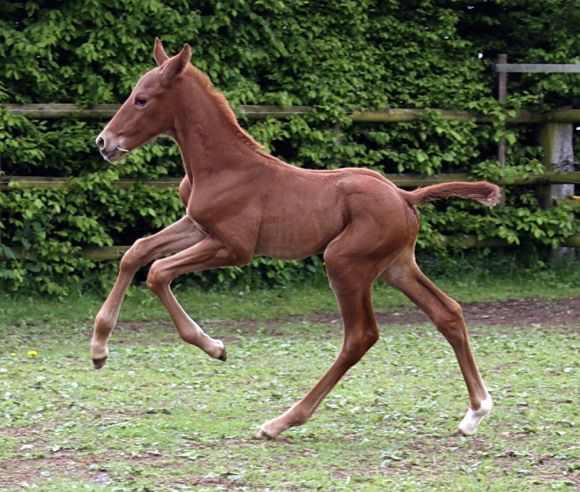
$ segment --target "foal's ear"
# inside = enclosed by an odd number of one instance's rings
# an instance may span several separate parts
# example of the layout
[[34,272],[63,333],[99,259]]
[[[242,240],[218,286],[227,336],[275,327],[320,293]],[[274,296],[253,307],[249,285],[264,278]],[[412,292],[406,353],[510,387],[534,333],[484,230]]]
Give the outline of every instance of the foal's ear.
[[160,66],[166,61],[170,58],[169,57],[166,53],[162,44],[162,43],[158,37],[156,37],[155,40],[154,45],[153,56],[158,66]]
[[191,47],[186,43],[183,48],[181,52],[177,55],[171,58],[168,63],[164,66],[162,77],[165,84],[169,83],[183,72],[187,66],[190,61],[191,57]]

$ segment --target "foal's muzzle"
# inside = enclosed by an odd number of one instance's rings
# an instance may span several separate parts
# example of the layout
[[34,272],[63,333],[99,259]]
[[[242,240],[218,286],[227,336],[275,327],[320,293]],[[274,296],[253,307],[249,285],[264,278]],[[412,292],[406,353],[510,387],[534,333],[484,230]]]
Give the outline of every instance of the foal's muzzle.
[[113,162],[118,160],[125,154],[130,151],[121,146],[121,142],[116,138],[107,135],[106,131],[103,131],[96,139],[96,144],[103,158],[109,162]]

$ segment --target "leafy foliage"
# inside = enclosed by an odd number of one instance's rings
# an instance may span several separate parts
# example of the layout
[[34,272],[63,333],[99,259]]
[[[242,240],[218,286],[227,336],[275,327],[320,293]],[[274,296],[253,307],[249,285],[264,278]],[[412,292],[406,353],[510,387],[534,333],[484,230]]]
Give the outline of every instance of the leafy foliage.
[[[505,117],[516,108],[545,109],[559,104],[578,105],[580,97],[577,81],[569,75],[511,77],[509,108],[500,108],[494,98],[494,79],[490,61],[500,52],[510,53],[511,62],[578,62],[577,15],[562,2],[549,0],[536,7],[522,0],[465,3],[446,0],[376,1],[338,0],[334,2],[238,0],[197,2],[152,0],[117,2],[106,0],[15,2],[0,0],[0,57],[4,62],[0,80],[0,103],[73,102],[84,104],[121,102],[142,73],[152,67],[151,48],[153,37],[161,36],[169,52],[176,52],[186,40],[193,46],[193,61],[224,91],[234,107],[244,104],[313,105],[314,113],[287,119],[243,122],[270,151],[299,166],[321,168],[364,166],[388,173],[405,172],[428,174],[457,171],[484,174],[495,166],[481,166],[494,159],[497,141],[504,135],[510,144],[510,173],[526,165],[537,170],[540,155],[531,128],[505,126]],[[89,285],[112,266],[98,266],[80,256],[80,247],[128,243],[167,224],[184,214],[176,192],[155,190],[142,186],[119,190],[111,184],[120,177],[156,178],[183,174],[177,147],[165,140],[136,152],[119,167],[109,168],[97,154],[92,143],[102,124],[70,118],[58,121],[29,121],[0,110],[0,174],[75,177],[72,186],[63,190],[20,190],[14,187],[0,196],[0,253],[5,259],[0,275],[14,289],[31,288],[62,295],[74,284]],[[530,190],[507,189],[507,206],[490,213],[475,205],[456,202],[425,206],[421,248],[443,250],[443,234],[461,232],[550,246],[573,232],[569,207],[541,210]],[[393,124],[351,124],[343,109],[383,107],[470,109],[495,116],[493,125],[444,120],[435,110],[419,121]],[[286,265],[261,258],[249,269],[235,269],[201,277],[204,284],[239,282],[246,285],[267,285],[276,279],[285,282],[319,268],[320,261]]]

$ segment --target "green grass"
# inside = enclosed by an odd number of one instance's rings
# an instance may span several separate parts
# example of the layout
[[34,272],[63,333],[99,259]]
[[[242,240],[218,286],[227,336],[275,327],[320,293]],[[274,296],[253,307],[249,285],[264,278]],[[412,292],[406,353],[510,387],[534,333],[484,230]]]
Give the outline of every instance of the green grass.
[[[573,328],[525,327],[471,327],[474,350],[496,404],[490,419],[484,420],[477,435],[468,439],[452,434],[467,407],[467,394],[451,349],[431,326],[383,327],[381,340],[332,392],[311,421],[270,443],[252,439],[260,423],[282,412],[309,389],[331,364],[343,337],[338,324],[323,325],[287,316],[334,311],[334,300],[323,286],[307,286],[248,293],[205,293],[185,288],[180,294],[191,313],[205,320],[207,331],[227,341],[229,362],[212,361],[200,351],[181,343],[162,312],[142,289],[135,289],[123,313],[123,320],[111,340],[111,359],[102,371],[94,372],[87,354],[93,316],[101,300],[93,296],[80,296],[62,301],[18,298],[0,307],[0,489],[136,491],[141,490],[428,490],[456,491],[573,490],[579,486],[577,414],[578,388],[578,337]],[[558,297],[580,295],[571,273],[536,281],[516,279],[443,280],[437,283],[463,301],[531,296]],[[402,297],[381,286],[375,294],[375,304],[382,309],[401,305]]]
[[[238,290],[223,292],[217,291],[209,292],[196,288],[179,286],[175,288],[176,295],[194,318],[202,320],[222,319],[226,320],[245,319],[262,320],[283,317],[336,312],[336,301],[325,280],[317,283],[251,291]],[[433,279],[447,293],[461,302],[469,302],[531,297],[556,298],[580,296],[580,262],[575,262],[562,269],[540,270],[495,271],[491,273],[484,271],[473,272],[465,269],[453,275]],[[76,293],[59,300],[34,296],[0,296],[0,318],[9,324],[18,324],[56,322],[60,319],[74,319],[85,320],[93,318],[106,296],[102,295]],[[156,298],[143,286],[130,288],[120,319],[137,320],[167,320],[167,314]],[[410,304],[402,294],[379,281],[374,289],[374,305],[378,312]]]

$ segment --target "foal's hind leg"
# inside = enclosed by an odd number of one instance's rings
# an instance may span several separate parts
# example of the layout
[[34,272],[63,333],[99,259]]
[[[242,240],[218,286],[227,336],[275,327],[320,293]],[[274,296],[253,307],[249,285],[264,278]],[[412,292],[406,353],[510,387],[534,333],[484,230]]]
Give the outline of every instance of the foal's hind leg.
[[492,399],[480,374],[470,347],[468,336],[460,305],[440,290],[423,274],[410,255],[405,255],[403,259],[398,260],[385,271],[381,278],[394,287],[400,290],[428,315],[453,348],[468,389],[470,405],[465,416],[459,425],[458,431],[464,435],[472,434],[476,431],[481,419],[490,413],[492,406]]
[[316,409],[349,368],[356,364],[378,339],[379,336],[371,302],[371,286],[377,275],[372,266],[358,267],[353,263],[344,263],[325,252],[325,260],[327,267],[330,284],[337,298],[344,325],[344,341],[337,358],[329,370],[306,396],[293,405],[290,409],[280,416],[263,424],[258,432],[257,437],[262,438],[274,438],[284,431],[291,427],[302,425],[309,420]]
[[182,250],[195,244],[206,236],[190,218],[186,216],[159,232],[149,237],[137,240],[133,245],[124,255],[121,261],[118,277],[108,297],[96,317],[91,345],[91,356],[96,368],[101,368],[105,364],[108,353],[108,339],[117,322],[121,306],[126,292],[136,272],[141,268],[160,256]]

